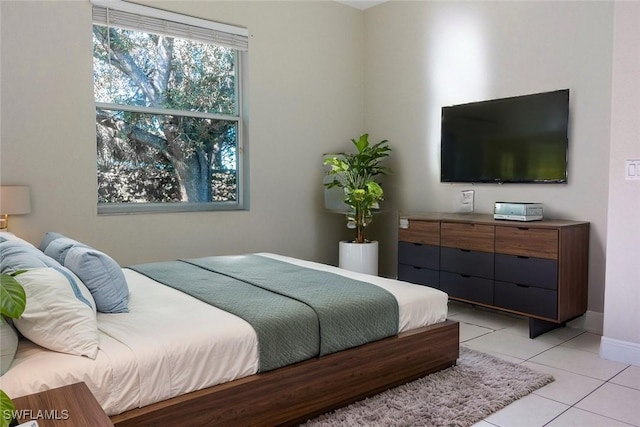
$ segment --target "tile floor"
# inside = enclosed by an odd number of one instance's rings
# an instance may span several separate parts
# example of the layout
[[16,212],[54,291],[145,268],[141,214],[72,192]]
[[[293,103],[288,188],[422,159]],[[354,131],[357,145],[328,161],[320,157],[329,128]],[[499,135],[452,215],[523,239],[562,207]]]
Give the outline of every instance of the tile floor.
[[460,341],[463,346],[482,351],[554,376],[554,382],[515,402],[478,423],[473,427],[569,427],[597,427],[640,426],[640,367],[599,358],[600,336],[583,330],[569,327],[560,328],[542,335],[532,340],[528,338],[528,319],[508,315],[452,301],[449,308],[449,318],[460,321]]

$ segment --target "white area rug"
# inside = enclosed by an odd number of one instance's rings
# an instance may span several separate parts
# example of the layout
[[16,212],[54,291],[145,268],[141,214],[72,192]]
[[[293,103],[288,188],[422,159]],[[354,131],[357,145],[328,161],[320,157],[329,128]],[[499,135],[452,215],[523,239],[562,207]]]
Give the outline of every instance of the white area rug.
[[516,400],[553,381],[553,377],[536,372],[528,368],[473,350],[461,347],[457,365],[342,408],[309,421],[303,425],[308,427],[327,426],[365,426],[369,427],[412,426],[447,426],[464,427],[472,425]]

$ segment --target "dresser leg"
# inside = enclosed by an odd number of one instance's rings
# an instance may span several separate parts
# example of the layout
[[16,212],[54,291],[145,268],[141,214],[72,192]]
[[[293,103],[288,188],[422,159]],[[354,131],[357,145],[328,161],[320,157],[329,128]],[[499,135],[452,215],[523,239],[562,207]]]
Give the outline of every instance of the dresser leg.
[[529,334],[530,340],[540,335],[555,329],[566,325],[566,323],[557,323],[538,319],[534,318],[529,318]]

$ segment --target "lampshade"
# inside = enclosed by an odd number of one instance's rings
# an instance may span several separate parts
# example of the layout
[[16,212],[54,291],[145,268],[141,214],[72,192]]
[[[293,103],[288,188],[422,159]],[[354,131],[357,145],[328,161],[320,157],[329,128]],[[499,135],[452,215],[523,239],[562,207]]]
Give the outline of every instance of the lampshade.
[[26,214],[30,213],[31,206],[30,201],[30,187],[26,186],[0,186],[0,214],[8,214],[12,215],[21,214]]
[[27,186],[0,186],[0,229],[6,229],[8,225],[8,215],[17,215],[30,213],[31,206],[30,201],[30,188]]

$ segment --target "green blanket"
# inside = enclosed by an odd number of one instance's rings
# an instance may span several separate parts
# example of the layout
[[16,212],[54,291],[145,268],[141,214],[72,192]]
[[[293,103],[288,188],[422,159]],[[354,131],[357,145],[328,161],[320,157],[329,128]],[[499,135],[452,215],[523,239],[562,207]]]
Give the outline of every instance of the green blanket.
[[131,268],[154,279],[247,320],[257,333],[259,346],[260,371],[266,371],[317,356],[325,355],[397,334],[399,317],[397,302],[393,296],[385,290],[374,285],[354,280],[332,273],[309,269],[258,255],[223,256],[138,265]]

